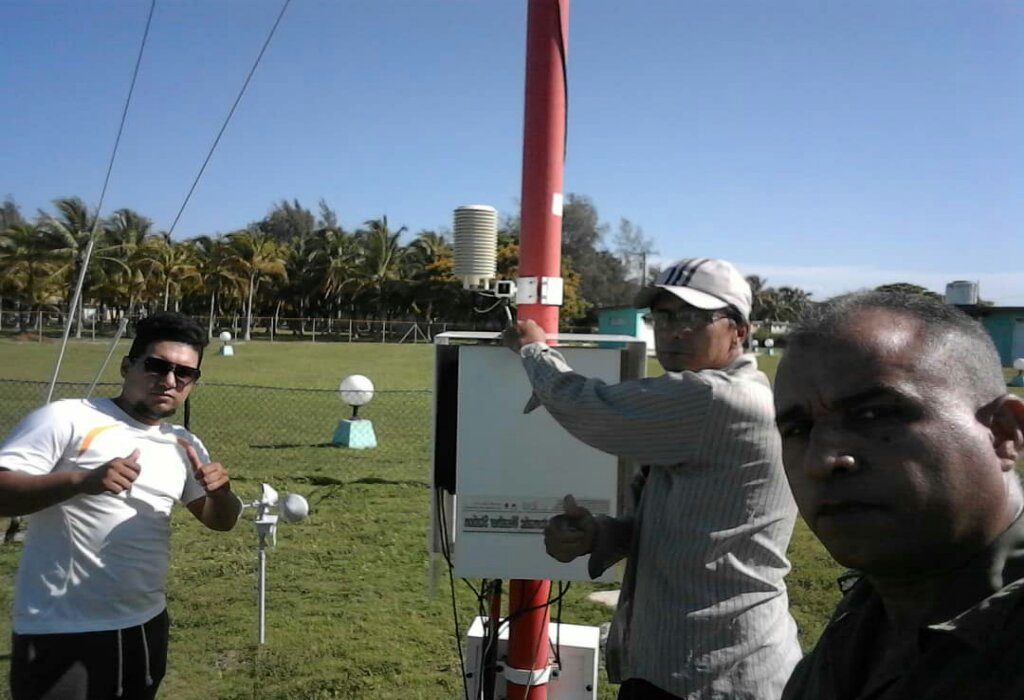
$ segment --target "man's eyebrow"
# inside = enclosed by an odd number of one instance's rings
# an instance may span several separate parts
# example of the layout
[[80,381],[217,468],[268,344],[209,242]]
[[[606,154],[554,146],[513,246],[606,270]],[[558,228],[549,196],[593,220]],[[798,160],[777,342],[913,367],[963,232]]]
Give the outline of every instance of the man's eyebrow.
[[840,409],[846,409],[878,399],[886,399],[904,403],[914,402],[915,396],[890,385],[878,384],[849,395],[840,397],[830,402],[830,407]]
[[[828,406],[829,410],[847,410],[851,408],[874,400],[883,399],[893,400],[902,403],[909,403],[914,401],[914,396],[892,386],[882,384],[868,387],[855,393],[840,397],[829,402]],[[794,405],[783,410],[777,414],[776,423],[781,424],[795,420],[806,419],[809,413],[802,405]]]
[[776,424],[779,425],[793,421],[803,419],[807,417],[808,413],[801,405],[796,405],[788,408],[780,413],[776,417]]

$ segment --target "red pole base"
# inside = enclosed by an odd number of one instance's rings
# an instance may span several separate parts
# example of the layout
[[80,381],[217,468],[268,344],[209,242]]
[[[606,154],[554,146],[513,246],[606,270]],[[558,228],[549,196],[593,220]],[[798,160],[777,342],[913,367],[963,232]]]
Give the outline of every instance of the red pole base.
[[[549,667],[549,636],[548,632],[549,616],[548,602],[551,582],[540,580],[511,580],[509,587],[509,614],[515,618],[510,622],[509,639],[518,642],[509,646],[507,661],[510,668],[524,670],[541,670]],[[546,682],[530,685],[507,682],[507,700],[545,700],[547,696]]]

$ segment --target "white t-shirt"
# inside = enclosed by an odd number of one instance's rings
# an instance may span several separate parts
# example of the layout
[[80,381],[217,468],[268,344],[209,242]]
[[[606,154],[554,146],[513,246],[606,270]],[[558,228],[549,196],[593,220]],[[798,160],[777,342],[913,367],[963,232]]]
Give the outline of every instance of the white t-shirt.
[[163,423],[153,427],[134,420],[109,399],[58,400],[27,415],[0,447],[0,468],[34,475],[96,468],[117,457],[127,457],[138,448],[140,473],[130,490],[121,494],[80,495],[32,514],[15,583],[13,629],[20,634],[69,633],[118,629],[141,624],[165,609],[165,583],[169,560],[170,514],[175,500],[186,504],[205,495],[194,477],[183,445],[191,444],[205,464],[210,457],[199,439],[180,426]]

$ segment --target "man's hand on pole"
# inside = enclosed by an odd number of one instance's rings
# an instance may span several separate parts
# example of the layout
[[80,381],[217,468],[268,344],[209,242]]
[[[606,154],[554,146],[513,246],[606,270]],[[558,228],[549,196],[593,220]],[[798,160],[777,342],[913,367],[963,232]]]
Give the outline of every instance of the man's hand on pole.
[[534,320],[526,320],[524,321],[519,321],[515,324],[506,328],[502,335],[503,343],[515,352],[519,352],[522,347],[529,344],[537,342],[546,342],[547,336],[543,329]]
[[564,513],[551,518],[544,530],[545,547],[548,554],[558,561],[566,563],[591,552],[597,524],[589,510],[578,505],[572,495],[565,495],[563,502]]

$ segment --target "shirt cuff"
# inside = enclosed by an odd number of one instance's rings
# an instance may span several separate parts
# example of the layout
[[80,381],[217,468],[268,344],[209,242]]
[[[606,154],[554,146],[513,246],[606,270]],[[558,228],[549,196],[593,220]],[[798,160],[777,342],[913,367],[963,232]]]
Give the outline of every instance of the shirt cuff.
[[596,579],[617,562],[624,557],[616,551],[616,539],[614,529],[616,524],[613,518],[603,515],[594,515],[595,530],[591,553],[588,562],[588,574],[591,579]]
[[536,357],[549,350],[549,346],[543,342],[534,342],[522,346],[520,352],[521,358]]

